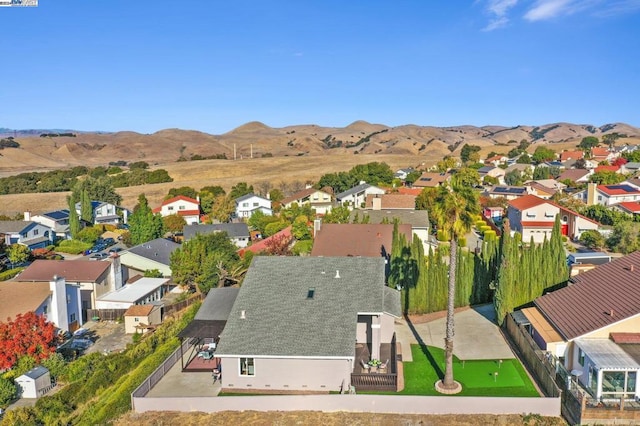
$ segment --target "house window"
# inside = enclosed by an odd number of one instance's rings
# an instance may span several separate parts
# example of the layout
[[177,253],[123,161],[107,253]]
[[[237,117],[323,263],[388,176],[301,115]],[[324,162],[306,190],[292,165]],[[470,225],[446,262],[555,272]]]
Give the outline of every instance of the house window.
[[583,350],[581,349],[579,349],[578,357],[578,361],[581,366],[584,366],[585,360],[585,355]]
[[248,207],[249,205],[249,203],[247,202],[243,202],[242,205],[242,207]]
[[527,217],[531,218],[535,218],[536,216],[536,214],[535,213],[531,213],[527,212],[526,215]]
[[255,374],[254,358],[240,358],[240,375],[243,376],[254,376]]
[[67,299],[67,304],[70,304],[71,302],[71,295],[69,294],[68,293],[66,297]]
[[76,321],[76,315],[77,314],[73,313],[71,314],[70,315],[70,322],[72,323]]
[[134,322],[139,322],[139,318],[138,317],[134,317]]
[[173,210],[173,206],[169,206],[168,205],[167,210],[172,211]]
[[34,235],[38,235],[39,234],[39,230],[38,229],[34,229],[33,233]]
[[254,202],[253,205],[253,207],[258,207],[259,205],[259,203],[258,202]]
[[46,315],[48,311],[48,305],[44,305],[43,308],[43,314],[45,314]]
[[180,210],[185,210],[186,208],[186,206],[182,205],[180,206],[179,207]]
[[315,294],[315,288],[311,287],[313,288],[309,288],[307,295],[307,299],[313,299]]
[[619,397],[619,394],[631,394],[630,396],[635,395],[636,379],[636,371],[602,371],[602,388],[603,398]]

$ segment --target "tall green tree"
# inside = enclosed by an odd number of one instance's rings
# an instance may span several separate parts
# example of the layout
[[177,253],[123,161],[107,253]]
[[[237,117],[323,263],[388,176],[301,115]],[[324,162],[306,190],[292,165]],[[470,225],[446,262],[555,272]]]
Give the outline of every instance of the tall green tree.
[[446,331],[445,344],[445,372],[442,387],[446,389],[454,389],[461,386],[454,381],[453,369],[454,312],[456,281],[458,246],[458,239],[468,233],[474,223],[474,219],[480,209],[477,193],[467,186],[457,185],[454,178],[452,187],[444,186],[439,191],[433,211],[433,218],[437,224],[439,230],[445,231],[450,238],[449,261]]
[[138,204],[135,206],[132,214],[129,218],[129,222],[131,238],[131,244],[136,245],[162,237],[164,232],[164,224],[161,216],[153,213],[144,194],[140,194],[138,198]]
[[90,196],[87,190],[83,189],[81,193],[81,197],[80,201],[81,205],[81,211],[80,216],[82,220],[88,223],[93,223],[93,209]]
[[72,238],[76,238],[81,229],[81,226],[78,214],[75,207],[76,203],[76,199],[72,193],[68,198],[69,220],[69,230]]

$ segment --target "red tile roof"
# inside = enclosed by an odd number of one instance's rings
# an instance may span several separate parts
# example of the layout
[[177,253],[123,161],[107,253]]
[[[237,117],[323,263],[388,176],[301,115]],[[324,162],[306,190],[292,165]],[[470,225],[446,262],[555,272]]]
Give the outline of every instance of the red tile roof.
[[240,256],[243,256],[245,252],[250,251],[256,254],[267,250],[267,245],[270,240],[277,238],[282,238],[282,236],[288,238],[292,238],[291,227],[290,226],[269,237],[244,248],[242,248],[237,251]]
[[640,195],[640,190],[636,189],[636,188],[629,185],[621,184],[616,185],[597,185],[598,192],[599,191],[610,196],[621,195]]
[[620,170],[620,166],[608,165],[603,165],[596,167],[594,170],[595,173],[602,172],[617,172]]
[[501,161],[507,157],[503,155],[497,155],[486,159],[485,162],[486,163],[488,162]]
[[396,189],[399,194],[415,195],[416,196],[421,194],[422,190],[423,189],[419,188],[414,188],[400,187]]
[[21,274],[14,279],[14,281],[48,281],[52,279],[54,275],[65,278],[67,282],[97,282],[111,266],[111,262],[101,261],[73,260],[35,260],[32,264],[25,269]]
[[617,344],[640,344],[640,333],[632,333],[616,332],[614,333],[610,333],[610,338]]
[[566,161],[571,159],[576,160],[584,158],[584,152],[582,151],[565,151],[560,154],[560,161]]
[[640,213],[640,202],[622,202],[617,204],[617,206],[631,213]]
[[[322,224],[320,230],[316,235],[311,254],[313,256],[334,256],[343,257],[347,256],[378,257],[385,255],[390,255],[394,225],[390,224]],[[412,226],[407,224],[400,224],[398,228],[399,232],[405,235],[409,242],[412,237]]]
[[522,212],[523,211],[536,206],[548,203],[548,200],[545,200],[534,195],[529,194],[524,196],[523,196],[508,202],[509,205]]
[[552,222],[546,221],[522,221],[521,224],[523,227],[542,228],[553,228],[554,224],[553,220]]
[[631,254],[577,275],[571,279],[573,284],[538,298],[534,302],[537,307],[566,340],[570,340],[634,316],[640,314],[640,250]]
[[153,209],[153,213],[158,213],[162,210],[162,206],[168,205],[180,200],[188,202],[193,203],[199,206],[200,202],[196,199],[189,197],[181,195],[179,195],[168,199],[163,201],[163,202],[160,207],[157,207]]
[[611,153],[605,148],[603,148],[595,147],[591,149],[591,153],[592,157],[606,157]]

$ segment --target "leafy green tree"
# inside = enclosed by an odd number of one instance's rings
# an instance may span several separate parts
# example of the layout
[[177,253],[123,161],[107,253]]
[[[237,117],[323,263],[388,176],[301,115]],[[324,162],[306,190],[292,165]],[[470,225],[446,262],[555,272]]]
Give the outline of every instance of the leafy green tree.
[[216,197],[220,195],[226,195],[226,191],[220,186],[218,185],[214,185],[216,186],[208,186],[202,187],[200,191],[201,196],[203,193],[209,193]]
[[456,167],[456,161],[453,157],[449,156],[445,156],[442,160],[438,161],[436,165],[437,170],[442,173],[446,172],[451,169]]
[[604,143],[608,145],[610,149],[614,149],[613,148],[616,142],[616,140],[623,136],[616,132],[617,133],[612,133],[603,135],[602,139]]
[[277,188],[273,188],[269,193],[269,197],[273,204],[274,203],[278,203],[283,199],[285,198],[283,193],[282,190],[281,190]]
[[530,155],[525,152],[521,155],[520,156],[516,161],[517,164],[530,164],[532,163],[532,159]]
[[601,171],[594,173],[589,177],[589,181],[601,185],[610,185],[619,183],[624,181],[627,177],[623,174],[611,171],[605,170],[607,171]]
[[41,362],[42,365],[48,369],[52,378],[57,379],[66,375],[67,363],[64,359],[63,355],[57,352],[54,352],[46,359]]
[[550,149],[543,146],[538,146],[534,152],[532,159],[535,163],[542,163],[548,161],[554,160],[556,155],[554,151]]
[[32,407],[18,407],[11,410],[6,411],[0,423],[0,425],[5,426],[11,426],[15,425],[26,426],[40,426],[42,423],[38,420],[35,409]]
[[439,191],[438,188],[424,188],[416,198],[416,210],[427,210],[429,213],[429,217],[431,217],[433,210],[433,208],[436,202]]
[[465,164],[471,162],[479,162],[479,152],[482,147],[475,145],[464,144],[462,148],[460,153],[461,161]]
[[580,239],[579,239],[582,244],[591,249],[598,250],[602,249],[605,245],[605,239],[599,231],[595,230],[587,230],[581,234]]
[[640,224],[633,222],[620,222],[615,225],[612,233],[607,240],[606,244],[611,250],[625,254],[631,253],[640,249]]
[[132,170],[144,170],[149,168],[149,164],[147,162],[143,161],[137,161],[139,162],[134,162],[129,164],[129,169]]
[[533,175],[533,179],[536,180],[550,179],[551,177],[550,169],[549,167],[541,166],[536,166],[534,170]]
[[162,278],[164,277],[162,272],[160,270],[156,269],[152,269],[148,270],[145,270],[144,275],[144,277],[155,278]]
[[405,179],[405,183],[409,186],[411,186],[419,179],[422,174],[422,172],[415,170],[411,172],[410,172]]
[[594,147],[598,146],[599,142],[598,138],[594,136],[587,136],[582,139],[578,146],[580,148],[584,150],[589,150]]
[[69,221],[69,228],[71,236],[75,239],[81,229],[81,224],[75,206],[76,202],[74,197],[72,193],[72,195],[68,197]]
[[102,235],[103,231],[101,226],[90,226],[92,227],[87,227],[78,232],[75,239],[79,240],[83,242],[92,244]]
[[176,188],[172,188],[168,191],[168,195],[164,199],[169,199],[178,196],[184,196],[195,199],[198,195],[197,191],[193,188],[188,186],[181,186],[183,187]]
[[148,204],[147,198],[144,194],[140,194],[138,198],[138,203],[134,208],[133,214],[129,217],[129,231],[131,235],[131,244],[136,245],[162,237],[164,232],[164,226],[162,218],[159,214],[155,216]]
[[360,181],[364,181],[372,185],[390,185],[392,182],[394,177],[394,173],[390,167],[385,162],[371,162],[363,165],[357,165],[352,168],[349,173],[352,176],[356,183]]
[[294,221],[292,225],[292,234],[298,241],[303,240],[307,240],[311,239],[311,227],[309,224],[309,218],[303,215],[297,217]]
[[627,221],[632,220],[630,216],[622,212],[608,208],[606,206],[598,204],[593,205],[584,207],[579,211],[587,217],[600,223],[604,225],[612,226],[622,221]]
[[640,162],[640,150],[635,150],[630,152],[626,152],[622,154],[623,158],[630,162]]
[[480,179],[478,171],[474,169],[466,167],[464,167],[457,170],[452,178],[455,179],[459,185],[466,186],[474,186],[480,184]]
[[6,250],[7,255],[12,264],[20,264],[27,261],[31,257],[31,252],[28,247],[21,244],[16,243],[8,246]]
[[169,232],[173,233],[177,233],[182,232],[184,228],[187,224],[183,217],[176,214],[172,214],[174,215],[169,215],[162,218],[165,229]]
[[17,396],[17,387],[13,380],[7,379],[0,377],[0,406],[4,407],[12,402]]
[[488,185],[498,185],[499,182],[498,178],[492,176],[486,175],[483,179],[483,184]]
[[433,211],[433,218],[437,224],[439,230],[443,230],[450,236],[448,294],[445,346],[445,372],[442,386],[446,389],[454,389],[460,385],[454,382],[453,369],[454,308],[455,298],[458,245],[458,239],[462,237],[470,230],[474,223],[474,217],[479,213],[480,207],[477,194],[470,187],[454,186],[450,187],[444,186],[440,188]]
[[93,215],[93,207],[87,190],[83,189],[81,193],[80,204],[81,202],[81,211],[80,216],[82,220],[88,223],[93,223],[94,220]]
[[261,235],[265,235],[265,230],[267,225],[274,222],[279,222],[281,219],[275,216],[267,215],[260,210],[258,210],[252,214],[250,218],[247,220],[247,224],[252,228],[259,231]]
[[324,223],[339,223],[344,224],[350,222],[350,211],[348,207],[344,206],[336,206],[331,209],[331,211],[324,215]]
[[231,193],[228,195],[220,195],[216,197],[211,211],[211,215],[213,219],[217,220],[222,223],[230,222],[232,216],[235,211],[235,199]]
[[523,182],[522,173],[517,169],[513,169],[505,174],[504,179],[504,180],[507,185],[516,186],[521,185]]
[[276,222],[272,222],[266,225],[264,234],[262,234],[266,237],[269,237],[275,234],[284,229],[290,225],[286,222],[282,221],[278,221]]
[[231,199],[231,200],[235,200],[237,198],[254,192],[253,185],[249,186],[246,182],[240,182],[238,183],[232,187],[230,192],[229,195]]
[[73,187],[72,198],[76,201],[82,201],[82,194],[85,190],[90,201],[93,200],[110,203],[116,205],[120,205],[122,198],[119,194],[116,193],[113,185],[108,177],[94,178],[90,177],[80,181]]

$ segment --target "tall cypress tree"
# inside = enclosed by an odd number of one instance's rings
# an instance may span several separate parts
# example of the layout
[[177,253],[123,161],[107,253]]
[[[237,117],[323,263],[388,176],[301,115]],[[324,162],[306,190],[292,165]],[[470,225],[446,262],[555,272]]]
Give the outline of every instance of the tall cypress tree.
[[550,266],[549,273],[551,274],[552,278],[548,286],[554,286],[566,282],[568,278],[569,272],[566,258],[566,254],[562,240],[561,230],[560,215],[558,214],[555,219],[550,241]]
[[160,215],[154,215],[144,194],[141,194],[138,199],[138,203],[129,219],[130,230],[131,236],[131,240],[134,245],[140,244],[154,239],[162,237],[164,230],[164,224]]
[[92,206],[91,199],[87,190],[83,189],[81,193],[81,201],[80,199],[81,207],[81,211],[80,216],[82,220],[88,223],[93,223],[93,210]]
[[501,261],[498,276],[494,298],[494,306],[496,313],[496,319],[499,325],[502,325],[506,314],[513,309],[513,289],[514,277],[517,266],[515,249],[514,249],[508,220],[503,221],[503,231],[500,242]]
[[69,228],[72,238],[75,238],[80,230],[81,230],[81,226],[79,218],[75,207],[76,201],[73,196],[68,196],[69,212]]

